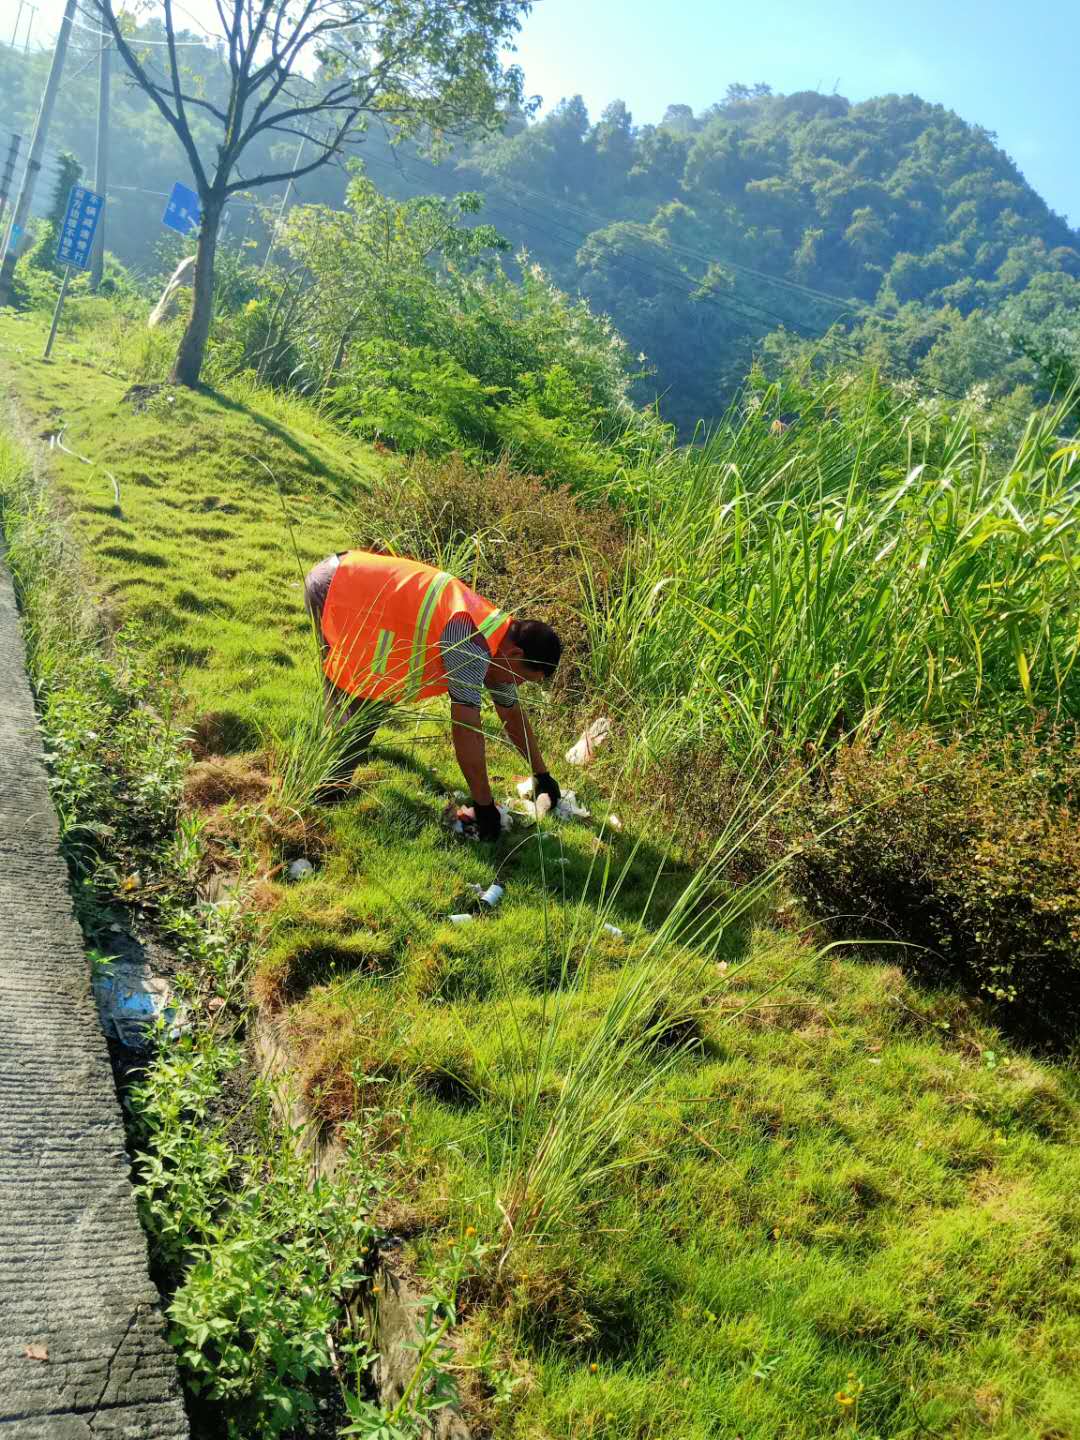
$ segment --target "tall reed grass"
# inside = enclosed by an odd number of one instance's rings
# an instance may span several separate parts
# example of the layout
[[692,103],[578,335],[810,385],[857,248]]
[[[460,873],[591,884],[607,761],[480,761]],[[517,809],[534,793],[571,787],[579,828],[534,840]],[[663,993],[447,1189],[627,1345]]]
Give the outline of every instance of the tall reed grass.
[[790,431],[777,434],[760,418],[778,403],[733,413],[702,445],[663,456],[648,471],[622,475],[611,489],[611,501],[632,511],[637,524],[618,595],[587,603],[593,682],[611,701],[648,716],[648,737],[705,733],[723,736],[737,761],[765,740],[786,751],[897,717],[958,725],[989,716],[1006,725],[1038,710],[1068,722],[1080,711],[1077,526],[1080,519],[1080,445],[1059,439],[1066,411],[1036,413],[1008,463],[997,462],[966,418],[935,418],[870,377],[841,377],[826,384]]

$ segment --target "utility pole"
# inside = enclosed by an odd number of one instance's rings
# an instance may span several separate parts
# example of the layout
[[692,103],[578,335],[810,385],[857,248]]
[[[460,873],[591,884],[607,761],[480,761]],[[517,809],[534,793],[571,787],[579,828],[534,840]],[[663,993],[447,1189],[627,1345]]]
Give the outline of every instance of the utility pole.
[[[294,178],[290,176],[272,231],[260,271],[264,271],[271,257],[294,184]],[[299,167],[307,140],[307,136],[302,136],[293,164],[294,171]]]
[[[111,39],[106,35],[102,35],[99,56],[98,96],[94,191],[106,198],[109,134],[110,73]],[[90,279],[90,289],[96,291],[101,283],[105,241],[105,219],[106,205],[103,209],[98,222],[91,262]]]
[[0,171],[0,220],[3,217],[13,186],[15,168],[19,151],[22,143],[22,136],[13,134],[9,146],[8,152],[3,163],[3,167]]
[[42,160],[65,60],[76,8],[76,0],[68,0],[54,50],[48,78],[33,132],[26,169],[7,231],[0,263],[0,305],[10,304],[13,271],[31,207],[36,182],[42,166]]

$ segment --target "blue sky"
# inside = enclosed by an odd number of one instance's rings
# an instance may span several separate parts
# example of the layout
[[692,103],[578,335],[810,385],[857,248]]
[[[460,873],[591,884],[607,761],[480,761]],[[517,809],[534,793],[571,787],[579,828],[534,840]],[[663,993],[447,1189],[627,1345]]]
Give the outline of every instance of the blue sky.
[[[765,81],[780,91],[833,87],[853,101],[888,92],[914,92],[996,132],[999,141],[1048,203],[1080,229],[1080,0],[820,0],[537,0],[520,38],[517,59],[525,69],[529,89],[551,104],[566,94],[582,93],[595,116],[611,98],[624,98],[639,123],[658,120],[669,103],[686,103],[698,110],[721,98],[730,81]],[[36,0],[34,40],[51,40],[65,0]],[[174,0],[180,14],[211,29],[218,27],[212,0]],[[0,0],[0,40],[10,41],[21,0]]]
[[612,98],[624,98],[639,123],[658,120],[669,102],[686,103],[698,110],[722,97],[729,82],[768,82],[775,90],[835,89],[853,101],[888,92],[914,92],[998,133],[998,141],[1051,206],[1080,228],[1080,0],[907,0],[904,4],[865,0],[657,0],[537,0],[517,47],[530,91],[552,104],[562,96],[581,92],[594,115]]

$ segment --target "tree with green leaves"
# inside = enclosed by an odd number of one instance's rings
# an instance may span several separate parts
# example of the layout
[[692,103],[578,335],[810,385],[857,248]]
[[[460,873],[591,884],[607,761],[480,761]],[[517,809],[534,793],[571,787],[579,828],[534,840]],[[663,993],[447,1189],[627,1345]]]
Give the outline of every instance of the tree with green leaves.
[[421,333],[425,342],[447,348],[452,337],[433,333],[433,318],[440,310],[432,302],[437,267],[473,262],[508,249],[507,243],[491,225],[463,223],[482,207],[478,195],[464,194],[451,200],[431,195],[399,203],[383,195],[363,176],[350,185],[344,211],[321,206],[300,206],[288,217],[282,242],[313,279],[306,298],[308,346],[319,366],[323,386],[332,383],[355,336],[414,344]]
[[[178,46],[173,0],[163,0],[164,45],[150,53],[133,40],[117,0],[87,0],[114,41],[128,71],[178,137],[190,164],[202,211],[191,312],[172,371],[173,382],[193,386],[199,382],[212,317],[215,255],[222,215],[228,200],[242,192],[301,178],[338,159],[372,119],[380,120],[402,138],[423,131],[441,142],[456,133],[496,128],[503,111],[524,104],[522,71],[502,63],[501,54],[512,42],[532,0],[248,0],[216,0],[220,74],[211,86],[185,71]],[[268,138],[285,157],[250,171],[244,161]]]

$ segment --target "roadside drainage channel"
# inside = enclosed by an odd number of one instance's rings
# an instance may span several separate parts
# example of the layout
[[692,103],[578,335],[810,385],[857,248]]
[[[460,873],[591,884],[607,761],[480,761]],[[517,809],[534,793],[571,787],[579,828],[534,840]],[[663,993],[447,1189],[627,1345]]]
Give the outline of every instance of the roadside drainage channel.
[[[388,1256],[380,1256],[376,1269],[379,1298],[365,1301],[364,1315],[371,1327],[378,1356],[372,1378],[380,1403],[389,1411],[399,1402],[415,1372],[421,1330],[418,1322],[422,1307],[422,1292],[401,1269],[396,1268]],[[340,1146],[326,1138],[324,1127],[299,1095],[287,1047],[273,1022],[259,1015],[252,1026],[254,1056],[262,1078],[268,1082],[280,1123],[295,1136],[299,1150],[310,1166],[313,1177],[332,1179],[341,1158]],[[424,1433],[438,1440],[472,1440],[471,1433],[458,1410],[451,1406],[439,1411]]]
[[0,1435],[17,1440],[85,1440],[96,1437],[179,1440],[189,1434],[173,1353],[165,1338],[158,1294],[150,1278],[147,1246],[132,1193],[123,1122],[107,1048],[91,991],[90,969],[73,909],[29,683],[13,587],[0,553],[0,1017],[0,1374]]

